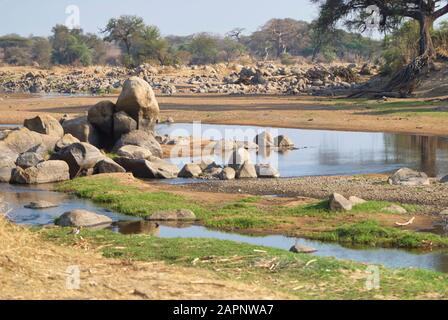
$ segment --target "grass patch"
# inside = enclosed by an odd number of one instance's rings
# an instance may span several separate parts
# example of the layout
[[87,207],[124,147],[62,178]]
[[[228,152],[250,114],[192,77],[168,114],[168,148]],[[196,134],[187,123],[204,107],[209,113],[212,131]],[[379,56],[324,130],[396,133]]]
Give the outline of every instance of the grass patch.
[[411,299],[447,298],[448,276],[437,272],[407,269],[393,270],[380,267],[381,284],[379,290],[367,290],[365,285],[368,273],[364,264],[302,254],[295,254],[282,250],[228,241],[209,239],[168,239],[136,235],[128,236],[105,231],[82,230],[80,234],[84,240],[68,234],[68,230],[61,228],[41,229],[40,233],[47,239],[68,246],[79,246],[79,241],[86,242],[99,249],[105,257],[144,261],[164,261],[170,264],[192,267],[193,272],[200,272],[201,268],[216,272],[216,276],[231,280],[247,282],[289,294],[297,298],[304,299]]
[[410,248],[444,247],[448,246],[448,238],[429,233],[424,233],[412,232],[394,228],[380,226],[377,222],[372,220],[339,227],[332,231],[311,234],[310,237],[317,240],[330,241],[355,245],[361,245],[387,247]]

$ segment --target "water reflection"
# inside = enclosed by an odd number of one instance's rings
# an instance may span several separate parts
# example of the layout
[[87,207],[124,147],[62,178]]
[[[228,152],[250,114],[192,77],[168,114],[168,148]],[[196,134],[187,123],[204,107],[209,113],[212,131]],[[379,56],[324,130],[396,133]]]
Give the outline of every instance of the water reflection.
[[[177,134],[184,131],[184,136],[191,135],[205,139],[220,139],[246,141],[253,141],[255,135],[267,129],[278,134],[286,135],[292,139],[299,149],[286,152],[278,152],[271,149],[261,149],[257,151],[251,151],[252,160],[258,163],[269,163],[278,167],[282,177],[289,177],[315,175],[344,175],[389,172],[405,166],[424,171],[432,177],[448,174],[448,138],[444,137],[403,134],[374,133],[366,132],[351,132],[320,130],[310,130],[279,128],[267,128],[251,126],[210,125],[204,124],[198,129],[191,124],[182,124],[159,125],[157,131],[161,134]],[[200,159],[199,154],[194,156],[171,159],[179,166]],[[213,160],[220,164],[224,164],[226,160],[223,156],[213,155]],[[205,158],[211,158],[207,154]]]

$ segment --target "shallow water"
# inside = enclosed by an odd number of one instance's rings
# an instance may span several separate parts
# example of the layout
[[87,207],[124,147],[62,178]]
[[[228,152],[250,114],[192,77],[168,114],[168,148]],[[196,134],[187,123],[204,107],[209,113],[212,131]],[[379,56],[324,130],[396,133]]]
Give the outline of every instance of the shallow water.
[[[66,211],[77,209],[83,209],[110,216],[115,222],[111,230],[127,234],[146,234],[166,238],[209,238],[227,240],[282,249],[287,250],[296,243],[312,247],[318,250],[314,255],[333,257],[372,264],[380,264],[393,268],[409,267],[429,269],[448,273],[448,252],[438,252],[420,253],[394,249],[364,249],[346,248],[340,245],[287,237],[279,235],[261,236],[251,236],[212,230],[196,225],[166,224],[159,226],[152,222],[142,221],[138,218],[122,215],[100,207],[88,200],[81,199],[65,194],[49,191],[47,186],[34,187],[0,184],[0,194],[4,201],[8,202],[12,210],[8,215],[11,220],[19,224],[32,225],[43,225],[52,224],[56,218]],[[24,205],[36,200],[44,200],[59,204],[59,207],[40,210],[26,209]]]
[[[192,136],[198,138],[218,140],[224,139],[229,140],[252,141],[257,134],[269,129],[274,137],[280,134],[286,135],[292,139],[298,149],[282,153],[274,151],[268,152],[251,152],[252,160],[257,163],[270,163],[278,167],[282,177],[290,177],[320,175],[350,175],[354,174],[390,172],[404,166],[424,171],[431,176],[438,176],[448,174],[448,137],[426,136],[399,134],[360,132],[354,132],[276,128],[268,128],[252,126],[218,125],[201,124],[201,126],[180,123],[178,124],[160,124],[157,128],[158,134],[168,134],[174,136]],[[181,167],[183,164],[198,160],[196,156],[176,158],[171,161]],[[221,165],[227,161],[228,156],[215,155],[213,159]]]

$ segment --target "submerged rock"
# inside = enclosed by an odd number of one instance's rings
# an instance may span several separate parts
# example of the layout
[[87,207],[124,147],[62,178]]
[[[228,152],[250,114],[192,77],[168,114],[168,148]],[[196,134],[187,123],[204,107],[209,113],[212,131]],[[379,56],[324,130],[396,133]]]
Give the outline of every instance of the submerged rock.
[[308,254],[312,253],[317,252],[317,251],[318,250],[311,247],[309,247],[297,244],[293,246],[292,246],[289,251],[295,253],[303,253]]
[[43,200],[37,200],[39,201],[31,202],[23,207],[31,209],[44,209],[57,207],[60,205],[54,203]]
[[195,215],[191,210],[185,209],[180,209],[178,210],[172,210],[162,211],[154,213],[150,216],[146,217],[145,220],[152,221],[168,221],[189,220],[196,220],[196,216]]

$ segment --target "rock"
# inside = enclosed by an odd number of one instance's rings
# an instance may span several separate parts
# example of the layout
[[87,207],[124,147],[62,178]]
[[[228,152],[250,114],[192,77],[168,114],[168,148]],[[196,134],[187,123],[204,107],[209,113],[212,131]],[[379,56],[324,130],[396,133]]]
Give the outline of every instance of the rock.
[[68,180],[70,179],[69,170],[67,163],[63,161],[54,160],[52,161],[45,161],[38,164],[34,167],[30,167],[26,169],[23,169],[19,167],[14,170],[11,181],[12,183],[23,184],[39,184],[56,182]]
[[198,164],[190,163],[184,166],[180,172],[179,171],[178,177],[183,178],[195,178],[199,177],[202,173],[202,169],[201,168]]
[[16,165],[24,169],[36,166],[36,165],[44,160],[39,154],[31,152],[27,152],[20,154],[16,161]]
[[41,135],[42,139],[42,143],[40,146],[32,148],[33,149],[28,150],[29,152],[33,152],[37,153],[43,157],[43,158],[47,158],[51,152],[52,153],[55,150],[57,142],[61,139],[57,136],[47,135]]
[[150,85],[142,79],[137,77],[132,77],[124,82],[122,91],[118,98],[116,105],[116,110],[125,112],[133,118],[137,123],[139,130],[153,130],[160,111],[155,95]]
[[219,179],[222,180],[231,180],[235,179],[236,175],[236,173],[234,169],[230,167],[225,167],[221,172],[219,176]]
[[261,148],[266,148],[273,147],[274,145],[274,141],[271,134],[269,132],[265,131],[259,134],[254,138],[254,142]]
[[74,143],[78,143],[81,141],[78,139],[70,134],[65,134],[62,138],[57,141],[55,147],[55,151],[58,151]]
[[318,250],[311,247],[309,247],[297,244],[293,246],[292,246],[289,251],[295,253],[303,253],[308,254],[312,253],[317,252],[317,251]]
[[137,122],[127,114],[122,111],[115,114],[114,113],[113,120],[113,134],[115,139],[117,140],[124,134],[130,133],[132,131],[137,130]]
[[23,207],[25,207],[25,208],[38,210],[39,209],[44,209],[58,207],[58,205],[44,200],[37,200],[39,201],[31,202]]
[[91,124],[103,133],[108,135],[112,135],[114,126],[113,119],[115,111],[115,104],[110,101],[100,101],[88,110],[88,114],[87,118],[89,123]]
[[106,227],[112,223],[112,219],[104,215],[100,215],[95,213],[84,210],[75,210],[66,212],[57,219],[56,224],[62,227],[97,227],[102,226]]
[[[30,130],[26,128],[22,128],[18,130],[11,130],[5,135],[1,141],[4,147],[6,147],[11,151],[20,154],[28,151],[41,145],[42,143],[42,136],[38,133]],[[4,148],[0,147],[0,150]]]
[[24,127],[28,128],[29,130],[48,135],[55,136],[61,138],[64,134],[64,130],[58,120],[49,115],[39,115],[34,118],[30,119],[26,119],[24,122]]
[[429,185],[430,181],[427,175],[422,172],[418,172],[408,168],[402,168],[397,171],[388,179],[388,183],[392,185],[401,185],[410,186],[425,185]]
[[260,164],[255,166],[258,178],[279,178],[280,176],[280,174],[277,169],[273,167],[269,164]]
[[249,162],[245,162],[242,166],[237,172],[237,177],[238,179],[253,178],[257,178],[257,173],[255,167],[255,165]]
[[117,150],[117,156],[122,157],[134,159],[144,159],[148,160],[152,157],[152,153],[149,150],[142,147],[131,145],[126,145]]
[[441,183],[447,183],[448,181],[448,175],[447,175],[443,177],[438,181]]
[[228,165],[234,168],[238,168],[242,166],[245,163],[251,163],[251,158],[250,154],[246,149],[242,148],[238,148],[237,150],[233,151],[228,161]]
[[165,122],[169,124],[171,124],[175,122],[173,118],[172,117],[168,117]]
[[201,159],[201,162],[197,164],[200,166],[200,167],[202,171],[208,170],[212,168],[218,168],[220,167],[214,160],[210,159]]
[[354,206],[366,203],[367,201],[361,198],[354,196],[352,196],[348,199],[352,204]]
[[134,176],[139,178],[158,179],[172,179],[177,177],[179,170],[175,165],[171,164],[160,159],[152,161],[145,160],[141,159],[133,159],[119,157],[114,160],[129,172],[132,172]]
[[398,205],[392,204],[394,205],[391,205],[382,209],[382,211],[383,211],[394,214],[406,214],[407,212],[407,210],[402,207]]
[[332,211],[348,211],[352,210],[352,203],[347,199],[343,196],[337,193],[333,193],[330,197],[329,202],[331,212]]
[[145,218],[145,220],[152,221],[178,221],[183,220],[181,221],[190,220],[196,220],[196,216],[195,215],[191,210],[185,209],[181,209],[179,210],[171,210],[156,212],[152,214],[152,215]]
[[131,132],[122,136],[117,142],[114,147],[114,150],[118,150],[122,147],[126,145],[132,145],[141,147],[146,149],[150,151],[152,155],[158,157],[162,157],[162,149],[160,145],[157,141],[152,133],[150,132],[139,130],[135,130]]
[[111,173],[123,173],[127,171],[121,166],[111,159],[110,158],[106,158],[103,160],[99,160],[101,161],[97,162],[94,168],[94,174]]
[[5,156],[0,153],[0,183],[9,183],[11,179],[13,172],[13,171],[16,167],[15,160],[13,160],[13,158]]
[[50,159],[55,160],[60,160],[65,161],[68,165],[70,169],[70,178],[74,178],[81,175],[84,170],[93,169],[97,163],[106,157],[94,146],[84,142],[72,144],[62,149],[56,153],[52,155]]
[[62,124],[65,134],[70,134],[74,137],[78,139],[82,142],[86,142],[92,145],[96,146],[100,146],[100,139],[98,134],[96,130],[93,125],[89,123],[86,116],[73,119],[65,120]]
[[274,140],[274,145],[277,147],[281,149],[290,149],[294,147],[294,144],[292,140],[286,136],[282,135],[278,135]]

